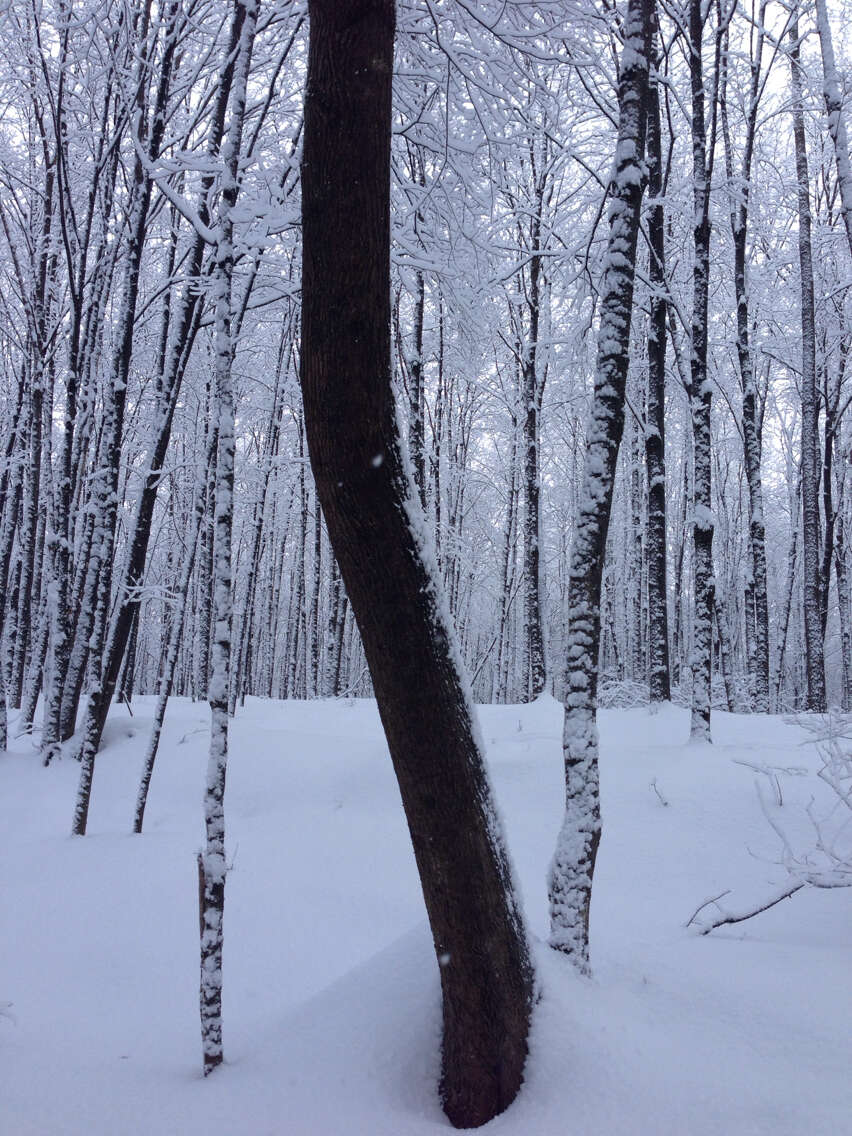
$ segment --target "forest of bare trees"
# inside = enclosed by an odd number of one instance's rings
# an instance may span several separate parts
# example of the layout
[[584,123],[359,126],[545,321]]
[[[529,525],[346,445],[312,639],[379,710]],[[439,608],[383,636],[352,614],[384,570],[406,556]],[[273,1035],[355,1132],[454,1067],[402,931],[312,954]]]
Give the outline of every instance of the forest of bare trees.
[[[461,1123],[502,1109],[520,1081],[532,984],[522,925],[493,899],[509,874],[490,804],[470,702],[524,703],[546,692],[565,702],[566,814],[550,874],[552,943],[587,971],[589,902],[599,836],[596,708],[673,701],[691,709],[692,739],[712,742],[713,712],[852,711],[850,549],[852,202],[846,0],[642,0],[598,5],[576,0],[346,0],[10,0],[0,16],[0,745],[27,735],[44,766],[64,757],[81,763],[72,832],[84,835],[108,712],[132,714],[136,695],[159,695],[131,828],[140,833],[170,696],[210,702],[212,717],[205,848],[199,859],[205,1068],[222,1061],[220,982],[225,875],[224,800],[229,721],[245,700],[377,697],[407,811],[427,809],[480,838],[483,910],[472,914],[511,990],[480,992],[510,1007],[490,1028],[510,1040],[505,1081],[471,1101],[446,1065],[448,1112]],[[462,851],[411,825],[437,948],[460,932],[459,916],[425,881],[447,878]],[[384,94],[339,77],[333,51],[386,60]],[[466,1042],[460,994],[445,987],[445,1027]],[[439,798],[454,769],[482,813]],[[385,157],[355,130],[376,105]],[[435,747],[442,751],[431,788],[418,775]]]

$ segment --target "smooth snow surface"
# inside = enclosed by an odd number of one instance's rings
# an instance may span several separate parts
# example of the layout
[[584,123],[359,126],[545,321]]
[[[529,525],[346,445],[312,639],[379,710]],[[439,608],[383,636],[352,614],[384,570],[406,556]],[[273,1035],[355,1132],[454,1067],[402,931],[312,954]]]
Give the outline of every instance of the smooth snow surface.
[[[113,711],[96,768],[88,837],[69,837],[78,766],[67,758],[44,770],[30,742],[20,738],[0,761],[0,1004],[11,1002],[11,1019],[0,1015],[0,1132],[5,1136],[419,1136],[450,1131],[436,1096],[440,1026],[438,979],[401,805],[373,702],[248,703],[233,722],[226,805],[229,859],[225,920],[224,1067],[203,1081],[198,1019],[198,927],[196,857],[203,835],[202,799],[209,733],[207,706],[178,699],[170,703],[142,837],[130,834],[139,771],[153,713],[153,698]],[[754,920],[701,938],[683,928],[698,903],[731,887],[730,906],[745,908],[785,880],[775,836],[760,810],[752,770],[736,762],[816,768],[803,731],[777,719],[713,714],[714,745],[688,745],[688,713],[669,707],[660,712],[604,711],[600,721],[603,833],[592,909],[592,980],[578,979],[565,959],[540,944],[537,951],[542,997],[536,1013],[526,1085],[514,1106],[482,1131],[521,1136],[839,1136],[852,1133],[852,890],[803,892]],[[529,706],[482,708],[482,730],[533,936],[547,938],[546,875],[562,813],[561,706],[546,697]],[[771,805],[775,819],[806,840],[800,805],[814,792],[813,779],[781,774],[784,806]]]

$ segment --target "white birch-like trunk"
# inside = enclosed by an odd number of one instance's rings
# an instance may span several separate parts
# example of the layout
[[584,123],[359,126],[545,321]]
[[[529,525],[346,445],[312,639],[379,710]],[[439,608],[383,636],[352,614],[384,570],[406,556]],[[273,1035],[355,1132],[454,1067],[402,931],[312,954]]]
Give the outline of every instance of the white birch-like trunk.
[[214,627],[211,674],[208,693],[211,710],[211,737],[204,802],[206,842],[199,860],[199,888],[201,931],[200,1008],[204,1074],[208,1074],[223,1061],[221,1002],[224,898],[226,869],[224,801],[228,751],[228,715],[233,607],[232,582],[232,549],[235,434],[235,410],[231,369],[234,346],[231,333],[231,294],[234,259],[233,212],[239,190],[238,170],[250,64],[259,7],[258,0],[236,0],[232,20],[231,42],[237,45],[236,60],[227,56],[222,71],[234,67],[231,89],[230,120],[222,149],[222,173],[215,254],[214,284],[216,369],[215,374],[215,410],[218,422],[218,457],[215,488],[213,588]]
[[594,396],[588,425],[583,485],[576,515],[570,568],[565,711],[563,740],[566,809],[550,870],[551,946],[567,954],[583,974],[589,971],[589,915],[593,876],[600,835],[598,736],[596,720],[601,584],[618,453],[623,429],[637,239],[644,182],[644,157],[653,0],[630,0],[625,21],[618,94],[619,129],[611,191],[608,252],[601,300]]
[[828,128],[834,146],[842,215],[850,251],[852,255],[852,167],[850,163],[848,135],[842,108],[843,95],[842,86],[836,63],[826,0],[815,0],[816,16],[823,66],[824,83],[823,90],[828,120]]

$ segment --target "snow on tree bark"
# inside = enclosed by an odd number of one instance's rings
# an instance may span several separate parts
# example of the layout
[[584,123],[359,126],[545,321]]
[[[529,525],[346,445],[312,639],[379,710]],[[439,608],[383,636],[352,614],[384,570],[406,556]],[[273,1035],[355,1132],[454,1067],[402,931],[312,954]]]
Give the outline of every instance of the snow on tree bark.
[[232,548],[235,436],[235,402],[231,370],[234,350],[231,323],[232,284],[234,261],[234,213],[239,191],[239,164],[250,67],[260,0],[235,0],[230,33],[230,50],[223,61],[221,85],[230,91],[230,119],[221,152],[221,178],[216,236],[213,288],[215,331],[215,412],[217,417],[218,451],[214,505],[214,563],[213,567],[214,623],[211,674],[208,693],[211,710],[211,735],[204,802],[205,818],[205,848],[199,859],[201,917],[200,972],[200,1012],[204,1072],[206,1076],[223,1061],[222,1024],[222,955],[226,865],[224,801],[228,752],[228,719],[233,609],[232,578]]
[[644,531],[642,511],[643,493],[641,472],[642,454],[642,428],[640,422],[631,420],[629,465],[630,471],[630,547],[628,553],[628,616],[629,622],[628,635],[630,679],[638,683],[647,682],[646,656],[643,630],[643,593]]
[[844,499],[844,489],[845,483],[841,474],[836,531],[834,551],[841,640],[841,709],[848,713],[852,705],[852,646],[852,627],[850,627],[850,604],[852,600],[852,590],[850,586],[845,537]]
[[826,708],[825,671],[820,610],[821,602],[819,553],[819,405],[816,382],[816,336],[809,178],[804,121],[803,80],[801,71],[798,20],[793,20],[790,29],[790,56],[792,91],[792,107],[798,201],[798,243],[801,296],[802,358],[801,400],[802,404],[801,449],[802,456],[803,590],[807,684],[807,709],[823,713]]
[[[750,645],[749,671],[752,682],[752,707],[757,712],[768,713],[770,709],[769,620],[765,529],[761,467],[762,445],[762,420],[750,341],[750,319],[747,262],[747,243],[753,158],[759,105],[765,82],[762,66],[767,0],[762,0],[759,11],[755,41],[751,62],[751,78],[746,115],[744,147],[739,178],[735,183],[730,135],[728,127],[725,81],[723,79],[721,107],[725,145],[726,171],[731,190],[730,220],[734,250],[734,278],[737,326],[736,343],[742,394],[742,428],[746,475],[749,498],[749,536],[750,540],[753,618],[746,624],[753,629]],[[727,47],[724,75],[727,76]]]
[[[104,670],[110,661],[104,657],[112,586],[122,437],[128,378],[133,351],[133,336],[147,218],[153,185],[138,151],[134,163],[130,210],[130,236],[123,293],[118,321],[117,344],[104,401],[103,458],[93,497],[93,534],[81,616],[82,625],[76,652],[67,669],[71,708],[65,712],[70,720],[76,717],[76,701],[79,697],[86,651],[90,652],[94,665],[94,682],[89,702],[97,706],[105,684]],[[167,9],[164,49],[148,144],[149,157],[157,156],[165,128],[165,115],[173,65],[181,28],[178,3],[174,0]],[[91,729],[98,721],[87,713],[81,756],[81,770],[71,834],[85,835],[95,762],[101,731]],[[142,76],[148,60],[144,56],[139,60],[137,123],[142,123]]]
[[[416,483],[419,491],[424,512],[427,506],[426,488],[423,352],[424,346],[425,278],[419,270],[416,274],[416,294],[414,312],[414,345],[409,367],[409,449]],[[423,184],[422,163],[420,169],[420,182]]]
[[[105,643],[98,687],[91,693],[86,710],[79,756],[85,769],[94,763],[133,627],[138,619],[140,595],[155,506],[171,434],[176,406],[186,368],[199,327],[203,306],[200,290],[195,287],[185,287],[180,305],[175,313],[165,309],[163,320],[161,356],[155,383],[155,411],[150,433],[150,452],[127,540],[128,549],[118,588],[118,595]],[[212,157],[218,153],[222,140],[233,69],[233,60],[218,85],[208,136],[208,154]],[[184,263],[186,279],[194,281],[201,278],[206,240],[203,232],[197,231]],[[92,781],[90,775],[81,779],[74,824],[84,832]],[[208,199],[213,187],[213,175],[206,173],[201,178],[198,212],[199,221],[205,228],[209,219]]]
[[[690,737],[697,741],[711,741],[710,719],[711,711],[712,636],[714,580],[712,552],[714,521],[711,491],[712,446],[711,416],[712,390],[707,371],[711,225],[709,213],[714,140],[708,148],[705,112],[705,92],[702,54],[703,32],[707,11],[700,0],[690,0],[689,23],[690,79],[692,102],[693,206],[694,210],[693,237],[694,248],[690,370],[688,391],[693,439],[693,506],[692,510],[694,605],[691,668],[693,674]],[[717,36],[717,76],[719,43]]]
[[624,39],[618,89],[619,119],[617,146],[610,191],[609,238],[601,300],[594,393],[586,437],[586,456],[572,544],[568,603],[569,627],[566,648],[566,691],[563,741],[566,809],[550,871],[551,946],[566,953],[583,973],[589,971],[589,914],[594,868],[600,836],[600,819],[596,711],[602,575],[619,446],[623,430],[636,252],[644,178],[644,157],[653,0],[630,0],[623,28]]
[[[0,478],[0,597],[5,598],[8,580],[20,501],[23,462],[14,458],[16,449],[21,447],[24,434],[22,415],[24,404],[24,382],[22,374],[18,379],[17,403],[6,442]],[[6,691],[4,668],[0,658],[0,751],[5,750],[7,743],[7,714]],[[5,609],[5,603],[0,600],[0,639],[2,638]]]
[[841,210],[850,251],[852,255],[852,166],[850,162],[848,134],[843,113],[843,90],[836,62],[826,0],[815,0],[816,18],[822,56],[824,81],[823,89],[828,121],[828,129],[834,145]]
[[527,698],[536,698],[544,689],[546,678],[541,603],[541,576],[540,459],[539,454],[541,410],[544,386],[540,372],[538,341],[541,322],[542,281],[541,233],[544,186],[540,175],[535,190],[536,213],[531,221],[530,236],[529,293],[528,297],[529,319],[528,337],[522,352],[521,370],[523,409],[524,463],[524,520],[523,524],[524,544],[524,690]]
[[[651,703],[667,701],[671,696],[669,651],[666,508],[665,428],[666,301],[665,258],[665,214],[662,198],[663,182],[662,138],[659,84],[656,73],[658,49],[653,41],[654,65],[650,78],[648,101],[647,147],[649,210],[648,221],[649,243],[649,273],[651,284],[650,313],[648,340],[648,380],[647,385],[645,447],[647,474],[647,515],[646,548],[648,584],[649,691]],[[654,37],[658,34],[657,22],[654,18]]]

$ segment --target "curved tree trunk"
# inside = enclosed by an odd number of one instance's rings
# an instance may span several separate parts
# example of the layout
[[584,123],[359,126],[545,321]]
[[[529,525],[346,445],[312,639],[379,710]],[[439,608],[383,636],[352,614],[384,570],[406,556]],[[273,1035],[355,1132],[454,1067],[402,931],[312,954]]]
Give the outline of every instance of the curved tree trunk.
[[446,1115],[457,1127],[482,1125],[510,1104],[523,1080],[534,981],[520,907],[492,798],[468,687],[463,679],[420,498],[402,454],[391,385],[389,191],[394,0],[310,0],[311,27],[303,157],[303,313],[302,378],[306,428],[313,471],[332,544],[359,627],[409,826],[440,966],[444,1015],[442,1095]]

